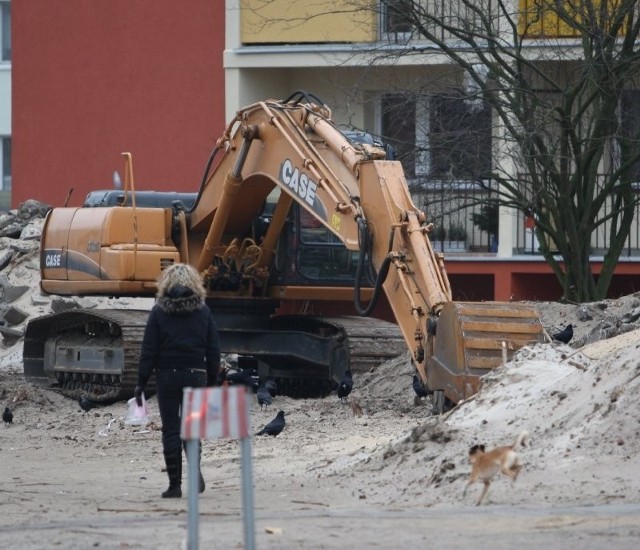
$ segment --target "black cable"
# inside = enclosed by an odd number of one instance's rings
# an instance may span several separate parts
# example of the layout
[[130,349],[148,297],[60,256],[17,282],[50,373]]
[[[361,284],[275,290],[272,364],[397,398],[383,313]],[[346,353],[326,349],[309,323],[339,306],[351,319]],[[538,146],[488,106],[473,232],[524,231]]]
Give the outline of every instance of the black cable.
[[375,307],[377,302],[382,285],[386,279],[391,262],[390,256],[386,257],[381,266],[376,279],[372,298],[366,308],[362,305],[360,294],[362,273],[365,262],[365,258],[368,254],[370,238],[366,222],[360,215],[357,219],[360,254],[357,266],[355,279],[354,298],[354,303],[357,314],[363,316],[369,316]]
[[212,151],[207,162],[198,193],[196,199],[191,207],[187,212],[191,212],[195,209],[198,204],[204,189],[205,184],[208,177],[211,166],[220,147],[216,146]]
[[288,98],[283,101],[283,103],[290,103],[298,104],[303,100],[307,103],[316,103],[322,105],[326,105],[323,101],[314,94],[303,90],[299,90],[292,93]]

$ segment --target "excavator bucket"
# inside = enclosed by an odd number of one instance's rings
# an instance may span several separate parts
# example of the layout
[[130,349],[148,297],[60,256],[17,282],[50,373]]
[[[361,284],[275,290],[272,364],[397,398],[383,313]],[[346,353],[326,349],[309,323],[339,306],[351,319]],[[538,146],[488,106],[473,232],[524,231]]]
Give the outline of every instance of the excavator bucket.
[[544,332],[537,311],[523,304],[494,302],[449,302],[442,308],[433,342],[433,352],[427,364],[427,380],[430,389],[444,392],[444,396],[456,404],[480,391],[481,377],[510,359],[516,351],[525,346],[544,341]]

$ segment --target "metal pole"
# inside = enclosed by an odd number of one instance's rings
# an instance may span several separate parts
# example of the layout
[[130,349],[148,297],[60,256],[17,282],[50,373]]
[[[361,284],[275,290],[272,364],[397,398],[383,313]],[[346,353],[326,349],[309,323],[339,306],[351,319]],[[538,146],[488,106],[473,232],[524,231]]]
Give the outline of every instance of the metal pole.
[[251,438],[249,436],[240,438],[241,454],[242,494],[242,499],[244,514],[244,528],[245,550],[255,550],[254,514],[253,501],[252,467],[251,454]]
[[199,439],[189,439],[186,443],[188,470],[188,533],[187,546],[188,550],[198,550],[198,497],[199,481],[198,477],[199,461]]

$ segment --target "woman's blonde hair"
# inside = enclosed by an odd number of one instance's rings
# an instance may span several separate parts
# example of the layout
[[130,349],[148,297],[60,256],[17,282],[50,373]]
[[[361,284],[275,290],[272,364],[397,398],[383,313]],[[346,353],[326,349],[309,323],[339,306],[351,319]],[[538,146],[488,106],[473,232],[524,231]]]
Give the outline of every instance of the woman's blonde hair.
[[190,265],[182,263],[172,265],[164,270],[161,274],[158,280],[158,297],[165,296],[170,289],[177,286],[182,286],[191,289],[193,293],[201,299],[204,300],[206,293],[200,276],[196,270]]

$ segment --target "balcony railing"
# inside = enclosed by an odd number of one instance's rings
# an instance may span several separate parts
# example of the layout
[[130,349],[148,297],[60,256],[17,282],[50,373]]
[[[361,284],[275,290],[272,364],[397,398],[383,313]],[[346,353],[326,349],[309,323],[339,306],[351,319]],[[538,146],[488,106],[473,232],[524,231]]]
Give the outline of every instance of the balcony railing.
[[[430,236],[435,249],[449,254],[488,254],[496,252],[496,242],[488,232],[480,229],[474,222],[474,214],[480,214],[484,205],[490,204],[492,199],[497,199],[496,188],[489,181],[481,184],[465,182],[432,181],[426,184],[412,185],[411,189],[415,204],[426,212],[428,220],[446,231],[442,239],[436,228]],[[498,223],[512,221],[515,234],[515,245],[512,254],[540,254],[538,241],[533,228],[533,220],[527,218],[519,211],[503,209],[502,218],[498,218]],[[634,223],[621,256],[640,259],[640,204],[635,207]],[[591,255],[595,257],[602,256],[607,250],[611,232],[611,224],[603,224],[591,236]],[[615,197],[609,197],[600,215],[605,216],[613,211]],[[457,237],[462,233],[465,237],[463,246]],[[447,237],[452,227],[455,238]]]

